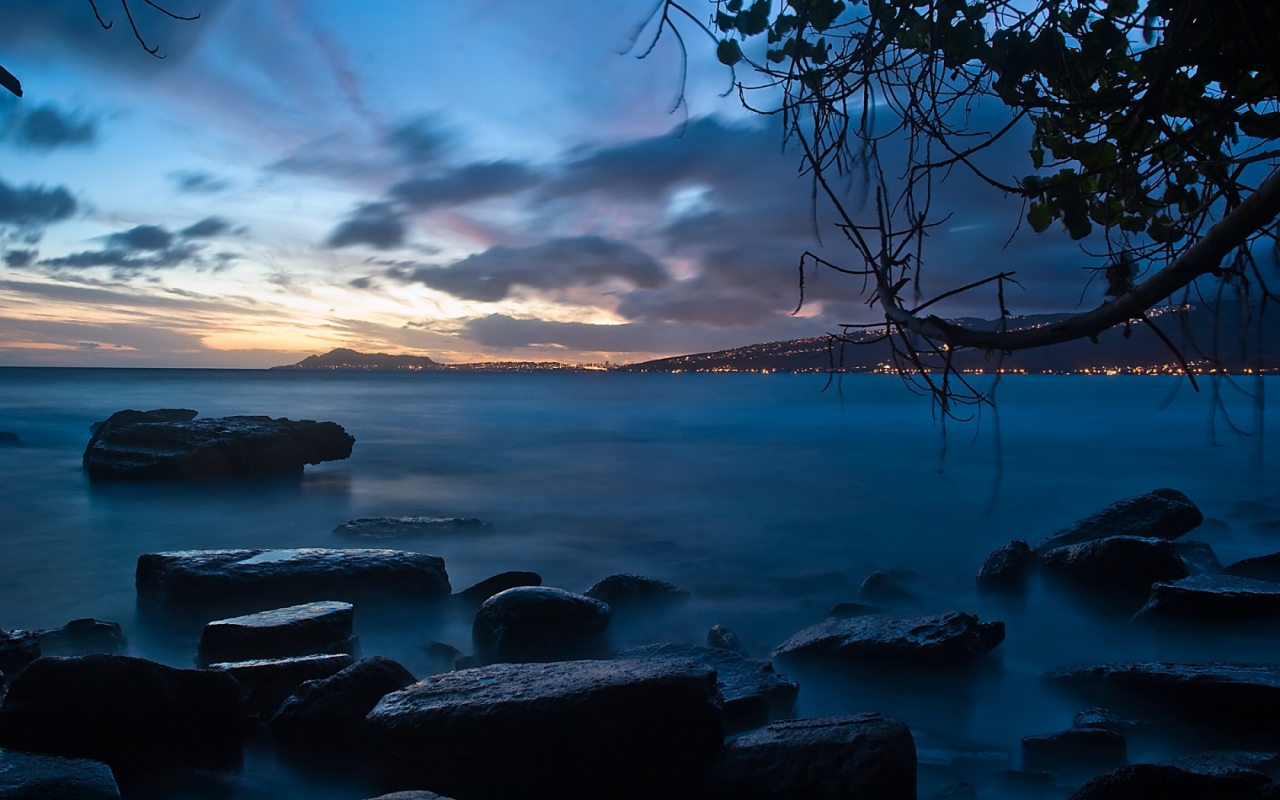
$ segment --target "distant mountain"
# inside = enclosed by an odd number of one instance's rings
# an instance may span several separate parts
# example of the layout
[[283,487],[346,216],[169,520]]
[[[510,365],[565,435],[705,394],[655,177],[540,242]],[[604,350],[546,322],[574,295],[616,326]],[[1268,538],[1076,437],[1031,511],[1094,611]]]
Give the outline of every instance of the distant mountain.
[[271,369],[336,370],[408,370],[412,371],[437,370],[441,368],[441,364],[428,357],[422,356],[377,354],[367,354],[344,348],[338,348],[321,355],[309,356],[296,364],[272,367]]

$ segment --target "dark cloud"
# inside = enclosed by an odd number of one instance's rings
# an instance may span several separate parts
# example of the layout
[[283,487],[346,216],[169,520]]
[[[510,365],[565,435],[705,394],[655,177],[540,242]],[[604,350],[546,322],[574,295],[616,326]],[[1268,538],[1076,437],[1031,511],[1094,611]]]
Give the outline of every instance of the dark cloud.
[[448,137],[438,129],[431,119],[420,118],[393,127],[384,137],[384,144],[392,150],[400,159],[409,164],[418,165],[433,163],[441,157],[448,141]]
[[331,234],[327,241],[328,246],[337,248],[360,244],[369,245],[377,249],[389,249],[401,246],[405,239],[405,227],[399,210],[392,204],[383,202],[365,203],[358,207],[351,217],[338,225]]
[[172,246],[176,238],[173,233],[159,226],[147,225],[139,225],[129,230],[109,235],[106,239],[108,251],[159,251],[166,250]]
[[97,138],[97,125],[95,120],[84,118],[77,114],[65,114],[49,103],[28,109],[19,102],[9,103],[4,124],[4,136],[19,146],[36,149],[50,150],[62,147],[93,145]]
[[366,276],[353,279],[348,282],[348,285],[354,288],[361,289],[369,289],[373,284],[372,277]]
[[510,161],[469,164],[452,170],[438,177],[413,179],[398,183],[391,188],[389,197],[419,211],[447,205],[458,205],[494,197],[512,194],[533,186],[539,179],[538,174],[524,164]]
[[10,250],[4,254],[4,261],[7,266],[18,268],[29,266],[34,261],[38,254],[36,250]]
[[112,248],[94,251],[85,251],[62,257],[41,260],[39,264],[46,267],[79,269],[97,267],[111,267],[125,273],[132,273],[150,270],[171,268],[190,263],[199,263],[199,249],[196,245],[182,244],[161,250],[147,253],[141,251]]
[[632,286],[652,289],[667,283],[669,278],[662,266],[650,256],[629,244],[593,236],[549,240],[536,246],[520,248],[496,246],[446,267],[420,267],[407,274],[395,273],[400,278],[418,282],[461,298],[482,301],[498,301],[508,296],[516,285],[545,290],[600,284],[611,279],[621,279]]
[[218,178],[210,173],[197,171],[180,171],[168,175],[180,192],[191,194],[212,194],[224,191],[230,187],[230,181]]
[[77,202],[64,186],[47,189],[43,186],[30,185],[19,188],[12,187],[0,180],[0,225],[5,224],[24,226],[42,226],[69,218],[77,209]]
[[201,220],[183,229],[179,233],[182,237],[191,239],[215,237],[229,230],[232,225],[226,220],[217,216],[212,216]]
[[[107,266],[122,275],[181,266],[205,267],[209,265],[204,253],[204,245],[191,240],[213,237],[231,228],[229,222],[217,216],[203,219],[177,232],[155,225],[141,225],[104,237],[105,246],[101,249],[85,251],[39,261],[39,266],[58,269],[84,269]],[[214,269],[222,267],[239,257],[233,253],[218,253],[211,258]]]

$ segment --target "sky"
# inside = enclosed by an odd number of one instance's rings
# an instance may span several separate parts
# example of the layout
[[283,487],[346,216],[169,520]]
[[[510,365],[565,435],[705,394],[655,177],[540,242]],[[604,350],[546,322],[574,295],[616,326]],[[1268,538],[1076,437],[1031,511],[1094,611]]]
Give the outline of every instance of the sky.
[[[417,0],[168,0],[167,9],[199,20],[173,21],[138,0],[129,3],[143,37],[164,59],[150,57],[133,37],[119,0],[98,0],[105,31],[86,0],[6,0],[0,6],[0,63],[23,82],[24,98],[0,98],[0,366],[266,367],[343,346],[367,352],[425,354],[442,361],[543,360],[620,363],[827,333],[843,322],[875,321],[856,280],[830,272],[806,276],[806,302],[798,313],[797,263],[805,250],[856,269],[824,209],[815,209],[794,148],[785,148],[777,119],[744,111],[710,42],[687,25],[686,104],[672,112],[681,87],[682,58],[669,35],[643,60],[627,47],[653,0],[421,2]],[[926,288],[937,293],[1004,269],[1035,266],[1007,301],[1014,314],[1069,310],[1079,305],[1089,257],[1057,230],[1036,236],[1017,226],[1021,205],[957,174],[938,187],[934,204],[952,213],[927,242]],[[994,296],[957,298],[944,313],[995,317]],[[1021,143],[992,156],[1011,178],[1029,172]],[[860,182],[845,187],[859,208]]]

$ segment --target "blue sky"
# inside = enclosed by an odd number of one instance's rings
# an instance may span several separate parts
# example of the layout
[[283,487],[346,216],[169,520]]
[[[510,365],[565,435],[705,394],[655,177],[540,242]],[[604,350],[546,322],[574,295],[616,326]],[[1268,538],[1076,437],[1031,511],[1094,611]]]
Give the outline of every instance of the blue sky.
[[[808,185],[770,120],[742,111],[709,42],[690,33],[687,112],[669,113],[680,82],[680,53],[668,38],[644,61],[621,53],[652,0],[423,2],[310,0],[171,0],[167,8],[202,18],[180,23],[132,2],[142,34],[167,58],[150,58],[132,37],[118,0],[99,0],[112,29],[101,30],[86,0],[8,0],[0,6],[0,62],[23,81],[26,97],[0,100],[0,365],[267,367],[340,346],[369,351],[424,353],[445,361],[524,359],[625,361],[824,333],[839,323],[875,319],[857,297],[858,286],[830,273],[813,277],[804,309],[796,316],[796,259],[808,248],[837,263],[847,256],[822,213],[811,216]],[[928,277],[937,291],[1028,261],[1051,266],[1009,302],[1016,314],[1069,309],[1077,303],[1086,258],[1057,231],[1036,238],[1022,231],[1006,249],[1020,206],[956,177],[939,191],[957,214],[933,236]],[[990,298],[948,312],[992,316]],[[1026,156],[1007,152],[1012,176]]]

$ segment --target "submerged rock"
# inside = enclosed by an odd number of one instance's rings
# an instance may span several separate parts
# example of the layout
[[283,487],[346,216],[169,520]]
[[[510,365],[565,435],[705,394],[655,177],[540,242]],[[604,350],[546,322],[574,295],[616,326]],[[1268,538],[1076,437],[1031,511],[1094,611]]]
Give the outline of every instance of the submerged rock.
[[478,650],[497,661],[526,661],[557,660],[589,652],[596,646],[598,638],[609,624],[611,613],[610,606],[596,599],[550,587],[518,587],[498,593],[484,602],[476,613],[473,624],[473,640]]
[[39,631],[39,637],[41,653],[45,655],[86,655],[94,653],[122,653],[128,649],[128,641],[119,623],[102,621],[91,618],[73,620],[60,628]]
[[1152,585],[1149,600],[1134,616],[1134,620],[1154,620],[1161,619],[1210,622],[1240,622],[1271,619],[1280,619],[1280,584],[1221,574],[1211,575],[1199,575],[1172,582],[1162,582]]
[[735,653],[744,657],[749,657],[747,650],[738,637],[732,630],[723,625],[716,624],[707,633],[707,643],[709,647],[720,649]]
[[1175,549],[1179,556],[1187,567],[1189,575],[1214,574],[1221,572],[1223,568],[1221,563],[1212,546],[1205,542],[1193,540],[1175,542]]
[[511,571],[498,574],[481,581],[466,589],[453,595],[457,600],[478,606],[492,596],[508,589],[525,586],[537,587],[542,585],[542,578],[538,573],[523,571]]
[[831,716],[778,722],[730,741],[710,768],[699,797],[731,799],[800,798],[819,800],[845,798],[875,798],[879,800],[916,800],[916,751],[911,733],[903,722],[878,714],[863,714],[854,716]]
[[210,622],[204,626],[199,645],[200,660],[204,663],[286,658],[293,656],[353,653],[359,645],[353,631],[353,606],[347,603],[331,601],[320,601]]
[[1022,741],[1024,769],[1031,771],[1064,772],[1086,772],[1093,774],[1123,766],[1128,762],[1125,737],[1116,731],[1092,727],[1024,737]]
[[874,572],[864,579],[859,589],[859,594],[863,599],[883,603],[909,602],[920,599],[920,593],[914,585],[922,577],[920,573],[909,569],[895,568]]
[[669,582],[632,574],[615,574],[600,580],[584,592],[585,596],[598,600],[615,609],[636,604],[674,602],[690,599],[690,593],[677,587]]
[[296,421],[259,416],[243,416],[175,421],[154,413],[128,410],[114,413],[93,435],[83,455],[83,464],[91,479],[142,480],[205,479],[254,475],[300,473],[305,465],[349,458],[355,439],[334,422]]
[[[1262,798],[1257,793],[1261,783],[1256,780],[1241,776],[1208,775],[1189,771],[1177,767],[1151,764],[1135,764],[1111,771],[1090,780],[1071,796],[1070,800],[1253,800]],[[1263,783],[1268,782],[1264,775]]]
[[968,666],[1000,644],[1004,638],[1004,623],[999,621],[983,623],[973,614],[953,612],[948,614],[905,619],[866,617],[826,621],[797,633],[774,651],[774,658],[821,661],[871,667],[896,666],[935,668],[952,668]]
[[1073,728],[1080,729],[1102,729],[1122,733],[1140,725],[1138,721],[1122,719],[1107,709],[1103,708],[1094,708],[1076,713],[1073,717]]
[[282,602],[307,602],[319,596],[347,600],[379,595],[402,597],[443,597],[452,592],[443,560],[436,556],[395,550],[306,548],[277,550],[198,550],[149,553],[138,557],[136,583],[139,596],[167,601],[214,601],[259,596]]
[[326,678],[354,664],[353,656],[345,654],[333,654],[217,663],[209,665],[210,670],[225,672],[235,677],[241,688],[245,713],[267,721],[288,697],[305,681]]
[[365,717],[385,695],[412,685],[417,680],[407,669],[393,660],[379,656],[361,660],[329,677],[305,682],[282,704],[271,723],[272,732],[280,743],[291,748],[357,755],[368,747]]
[[24,443],[20,437],[15,433],[4,431],[0,431],[0,447],[23,447]]
[[1222,570],[1222,574],[1257,580],[1280,583],[1280,552],[1244,559],[1227,566]]
[[1041,553],[1041,563],[1046,571],[1056,577],[1079,586],[1131,593],[1146,593],[1154,582],[1176,580],[1188,576],[1187,567],[1179,556],[1172,542],[1164,539],[1127,536],[1114,536],[1083,543],[1059,547]]
[[1035,565],[1035,555],[1025,540],[1015,540],[989,553],[984,561],[976,578],[978,589],[986,591],[1011,591],[1025,588],[1032,569]]
[[1128,536],[1149,538],[1176,539],[1197,527],[1203,520],[1203,513],[1184,493],[1173,489],[1161,488],[1147,494],[1120,500],[1040,541],[1034,548],[1038,554],[1054,548],[1115,536]]
[[347,521],[335,527],[333,533],[343,536],[375,540],[409,538],[431,535],[443,535],[463,533],[477,533],[492,530],[493,525],[474,518],[405,516],[393,517],[361,518]]
[[0,800],[120,800],[120,792],[111,770],[106,764],[96,761],[0,750]]
[[392,784],[403,786],[428,786],[453,795],[507,797],[546,796],[655,796],[685,792],[692,775],[719,752],[723,739],[720,702],[714,671],[703,665],[656,659],[612,661],[574,661],[539,664],[502,664],[433,676],[384,697],[366,718]]
[[41,648],[39,636],[35,631],[12,630],[8,631],[0,631],[0,672],[4,675],[6,680],[10,680],[25,667],[33,661],[41,656]]
[[1242,500],[1233,503],[1228,513],[1232,516],[1250,520],[1280,519],[1280,508],[1266,502],[1255,500]]

